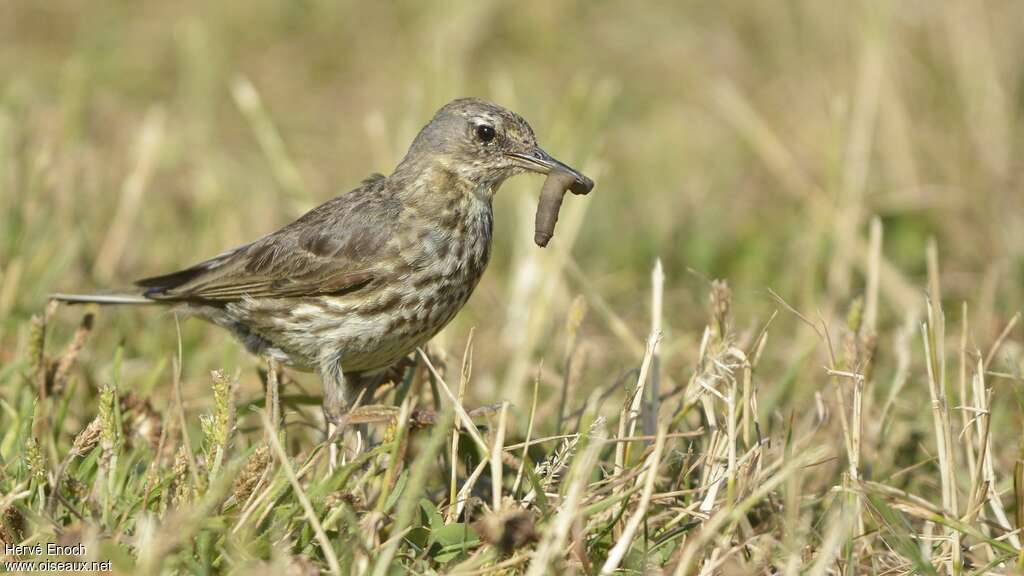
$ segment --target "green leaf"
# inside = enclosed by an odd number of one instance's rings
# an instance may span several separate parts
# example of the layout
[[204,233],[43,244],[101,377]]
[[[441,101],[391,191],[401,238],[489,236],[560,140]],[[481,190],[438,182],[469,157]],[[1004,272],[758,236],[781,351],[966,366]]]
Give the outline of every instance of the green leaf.
[[480,540],[474,529],[470,525],[463,523],[452,523],[431,531],[430,536],[431,554],[434,560],[440,563],[447,563],[466,554],[480,544]]
[[17,442],[20,428],[19,424],[20,420],[19,413],[7,402],[0,398],[0,409],[7,413],[10,422],[5,426],[6,432],[0,444],[0,459],[5,461],[10,460],[15,446]]
[[432,531],[438,530],[444,527],[445,523],[443,517],[432,502],[425,498],[420,500],[420,506],[423,513],[423,524],[428,527]]
[[469,524],[461,523],[453,523],[431,530],[430,540],[431,544],[439,544],[443,546],[479,544],[480,540],[474,529]]
[[408,470],[404,470],[401,474],[396,482],[394,487],[389,495],[383,510],[388,511],[392,509],[399,499],[405,488],[408,478]]
[[421,551],[425,549],[429,546],[430,530],[422,525],[411,529],[405,536],[405,540],[417,549],[417,551]]

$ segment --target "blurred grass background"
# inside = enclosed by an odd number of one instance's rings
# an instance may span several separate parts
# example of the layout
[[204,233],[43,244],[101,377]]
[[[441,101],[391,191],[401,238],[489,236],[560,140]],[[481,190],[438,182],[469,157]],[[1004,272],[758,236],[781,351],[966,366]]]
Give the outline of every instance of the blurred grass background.
[[[0,353],[9,360],[18,351],[19,325],[42,306],[46,293],[126,286],[134,279],[186,265],[276,229],[307,209],[358,184],[370,171],[390,171],[419,127],[448,99],[477,94],[513,108],[531,120],[544,147],[598,176],[598,192],[580,202],[578,238],[564,221],[559,239],[591,286],[641,342],[649,326],[649,272],[660,256],[667,276],[665,370],[678,373],[692,361],[704,313],[705,277],[727,278],[738,293],[733,306],[753,324],[775,309],[768,287],[803,311],[843,309],[862,287],[866,223],[877,214],[885,226],[884,253],[900,277],[883,279],[882,322],[901,323],[904,309],[923,294],[925,240],[938,240],[947,302],[968,301],[977,315],[972,332],[979,345],[992,340],[1024,294],[1024,194],[1021,189],[1020,119],[1024,103],[1024,6],[1016,2],[683,3],[577,2],[556,3],[448,2],[355,3],[351,2],[58,2],[5,2],[0,8]],[[559,360],[557,329],[579,284],[562,276],[560,257],[539,251],[528,238],[539,179],[526,177],[508,183],[496,200],[497,239],[491,268],[467,309],[446,332],[445,346],[459,351],[470,326],[476,326],[481,384],[472,391],[480,400],[517,399],[530,378],[514,365],[527,337],[527,360]],[[110,310],[89,352],[105,359],[116,342],[124,342],[129,363],[149,364],[174,350],[175,330],[167,316],[150,310]],[[190,321],[184,325],[188,375],[248,361],[220,332]],[[583,328],[600,350],[586,366],[596,377],[636,364],[636,355],[592,313]],[[777,325],[808,336],[794,317]],[[805,354],[799,345],[780,353]]]
[[[1024,301],[1024,166],[1021,156],[1024,103],[1024,3],[1008,1],[703,2],[286,2],[12,1],[0,5],[0,362],[9,365],[25,354],[29,317],[42,309],[47,294],[127,286],[134,279],[181,267],[274,230],[313,206],[354,187],[372,171],[390,172],[414,135],[438,107],[456,96],[479,95],[518,111],[530,121],[545,149],[596,178],[595,193],[568,201],[551,249],[532,245],[532,217],[540,180],[524,176],[506,184],[496,199],[496,243],[491,266],[468,306],[434,344],[457,359],[475,327],[474,379],[467,405],[511,400],[522,420],[533,375],[540,371],[542,400],[557,398],[572,300],[582,293],[589,307],[579,337],[587,351],[573,399],[609,386],[638,364],[651,323],[651,269],[660,257],[666,275],[660,373],[678,383],[689,379],[707,316],[708,278],[729,280],[737,331],[749,341],[779,305],[770,290],[810,317],[839,322],[866,287],[870,220],[876,216],[884,229],[878,307],[878,384],[869,390],[880,405],[891,392],[906,322],[920,320],[927,289],[925,247],[935,239],[947,316],[958,321],[964,301],[970,313],[969,348],[987,351]],[[150,382],[157,405],[170,403],[167,376],[147,378],[178,349],[173,316],[150,309],[105,309],[82,356],[85,379],[106,379],[118,345],[124,345],[124,387]],[[768,432],[792,415],[820,408],[827,351],[814,331],[785,311],[775,320],[759,376],[762,420]],[[243,394],[260,395],[254,361],[221,331],[192,320],[182,324],[185,390],[191,406],[209,406],[209,369],[242,370]],[[894,401],[895,445],[883,442],[881,426],[872,427],[864,449],[914,463],[921,435],[931,435],[923,364],[914,362],[911,380]],[[1009,470],[1017,448],[1019,380],[1003,379],[994,392],[1007,408],[993,415],[1000,469]],[[1020,331],[1008,338],[992,370],[1021,374]],[[55,340],[67,339],[79,314],[63,312]],[[913,322],[910,345],[921,352]],[[952,350],[960,330],[949,329]]]

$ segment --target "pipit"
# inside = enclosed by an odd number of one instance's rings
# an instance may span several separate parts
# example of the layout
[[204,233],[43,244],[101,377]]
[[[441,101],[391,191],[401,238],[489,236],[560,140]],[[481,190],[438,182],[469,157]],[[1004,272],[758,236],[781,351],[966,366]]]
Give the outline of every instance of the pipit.
[[390,176],[372,174],[360,186],[321,205],[280,230],[185,269],[137,281],[138,292],[121,295],[55,294],[54,299],[77,303],[122,304],[166,304],[227,329],[252,353],[301,370],[319,372],[323,386],[325,416],[334,424],[341,422],[360,383],[388,369],[440,331],[466,303],[490,260],[493,225],[492,199],[504,180],[523,172],[571,174],[573,189],[590,190],[594,182],[540,149],[530,126],[520,115],[484,100],[467,98],[447,103],[417,135],[408,152]]

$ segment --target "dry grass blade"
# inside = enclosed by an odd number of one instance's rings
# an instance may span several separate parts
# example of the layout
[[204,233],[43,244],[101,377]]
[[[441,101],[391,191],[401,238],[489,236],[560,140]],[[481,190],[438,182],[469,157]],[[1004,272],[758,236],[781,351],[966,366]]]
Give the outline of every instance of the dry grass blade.
[[[399,498],[398,508],[392,530],[398,532],[405,530],[411,522],[421,494],[420,488],[424,485],[431,460],[441,450],[448,435],[452,424],[452,411],[445,412],[442,418],[443,425],[437,426],[431,432],[429,439],[420,456],[413,465],[410,472],[407,487]],[[392,560],[399,549],[400,539],[392,539],[382,547],[379,555],[375,557],[373,575],[382,576],[387,573],[391,567]]]
[[[648,377],[658,344],[662,334],[655,332],[649,335],[636,384],[631,393],[620,415],[619,420],[618,438],[634,436],[637,422],[641,415],[641,409]],[[621,443],[616,446],[616,469],[620,474],[624,469],[628,452],[628,444]]]
[[[578,452],[574,459],[565,483],[564,496],[554,519],[544,534],[533,555],[526,576],[540,576],[545,574],[556,558],[561,557],[566,539],[579,511],[579,506],[587,489],[587,482],[592,470],[597,463],[598,456],[603,445],[603,438],[600,431],[591,437],[584,448]],[[596,399],[592,397],[588,402],[588,412],[593,412],[596,407]]]
[[489,454],[489,447],[483,439],[471,418],[459,401],[457,397],[453,394],[424,351],[418,347],[417,352],[424,361],[425,364],[436,379],[439,386],[451,403],[459,420],[474,441],[485,454]]
[[[652,356],[649,380],[650,384],[646,387],[643,405],[643,427],[645,435],[652,435],[656,433],[658,416],[660,409],[661,369],[660,360],[656,349]],[[651,281],[652,286],[651,295],[651,334],[663,334],[662,324],[665,276],[662,261],[658,257],[652,270]]]
[[494,443],[490,454],[491,460],[492,496],[492,511],[496,512],[500,510],[502,506],[502,481],[504,477],[502,470],[502,462],[503,448],[506,431],[508,406],[507,402],[502,404],[498,424],[497,430],[494,437]]
[[722,508],[702,525],[699,533],[683,545],[674,574],[680,576],[688,574],[697,556],[709,542],[724,535],[756,504],[766,497],[791,475],[800,469],[823,457],[825,452],[821,450],[810,449],[800,452],[772,475],[765,479],[745,498],[733,507]]
[[275,453],[278,461],[303,509],[306,518],[312,527],[317,540],[326,559],[331,573],[337,575],[341,575],[341,568],[330,540],[324,531],[321,522],[305,492],[302,487],[285,451],[281,445],[276,433],[275,428],[267,413],[263,410],[261,417],[271,447]]
[[[452,464],[450,476],[449,495],[449,507],[447,519],[449,523],[455,521],[458,511],[458,490],[457,486],[458,466],[459,432],[462,426],[457,419],[452,430],[451,452],[450,460]],[[471,329],[463,355],[462,368],[460,372],[459,391],[456,402],[461,405],[472,371],[472,357],[474,333]]]
[[[531,443],[538,399],[539,383],[539,377],[534,380],[533,392],[531,403],[531,407],[526,436],[522,444],[523,451],[520,458],[520,462],[511,491],[513,495],[519,494],[519,488],[527,460],[528,449]],[[505,448],[510,451],[513,448]]]
[[639,503],[627,522],[622,534],[610,552],[606,561],[599,572],[603,575],[612,574],[618,567],[627,551],[631,546],[634,537],[640,525],[646,518],[647,512],[652,496],[660,462],[666,439],[667,427],[662,427],[658,432],[653,451],[645,463],[646,473],[644,477],[644,486]]
[[[954,470],[956,465],[945,380],[944,353],[944,318],[937,302],[929,300],[927,308],[928,312],[928,320],[922,328],[929,388],[931,394],[936,442],[938,448],[943,508],[958,514],[958,497]],[[947,567],[949,573],[960,569],[960,533],[948,528],[946,533],[951,540],[952,551]],[[937,272],[933,272],[933,277],[937,277]],[[935,260],[934,254],[929,260]],[[932,269],[936,270],[934,263]]]

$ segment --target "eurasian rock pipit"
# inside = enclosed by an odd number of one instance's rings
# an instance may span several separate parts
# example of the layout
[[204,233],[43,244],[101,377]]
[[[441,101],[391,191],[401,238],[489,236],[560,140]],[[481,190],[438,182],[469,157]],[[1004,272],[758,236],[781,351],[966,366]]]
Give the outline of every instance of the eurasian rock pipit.
[[58,301],[110,304],[165,303],[227,329],[252,352],[298,369],[318,371],[323,383],[325,416],[332,422],[338,423],[353,400],[355,383],[387,369],[438,333],[464,305],[480,279],[490,257],[493,225],[492,198],[505,179],[522,172],[570,172],[575,189],[590,190],[593,182],[538,148],[533,130],[521,116],[489,102],[466,97],[443,106],[415,138],[407,154],[389,177],[374,173],[357,188],[324,203],[278,231],[180,271],[137,281],[138,294],[112,296],[56,294]]

